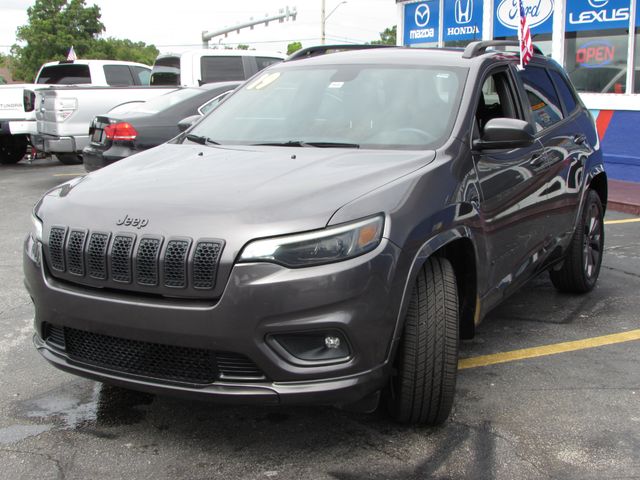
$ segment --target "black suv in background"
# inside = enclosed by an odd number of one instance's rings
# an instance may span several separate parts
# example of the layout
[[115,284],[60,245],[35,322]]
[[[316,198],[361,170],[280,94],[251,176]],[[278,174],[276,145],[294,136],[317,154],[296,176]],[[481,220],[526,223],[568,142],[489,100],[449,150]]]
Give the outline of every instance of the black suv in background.
[[34,345],[57,368],[101,381],[151,392],[207,397],[218,401],[278,404],[356,404],[365,410],[377,406],[381,393],[393,417],[401,422],[435,424],[445,421],[453,404],[460,337],[469,337],[485,314],[536,275],[547,270],[560,291],[582,293],[594,288],[602,260],[607,181],[594,122],[559,65],[539,54],[520,72],[517,55],[488,49],[515,42],[473,42],[465,50],[389,48],[301,55],[265,70],[239,88],[213,112],[176,139],[49,191],[36,206],[24,256],[25,282],[36,306]]

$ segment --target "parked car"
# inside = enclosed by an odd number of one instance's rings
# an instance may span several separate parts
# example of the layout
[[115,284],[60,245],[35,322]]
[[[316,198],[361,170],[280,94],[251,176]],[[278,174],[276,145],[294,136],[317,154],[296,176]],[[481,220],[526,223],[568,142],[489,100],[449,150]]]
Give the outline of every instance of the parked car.
[[37,133],[31,135],[31,143],[39,150],[56,156],[64,164],[82,164],[82,151],[90,142],[89,130],[92,120],[98,115],[116,108],[131,109],[150,99],[175,90],[175,87],[152,87],[148,86],[108,87],[78,86],[52,86],[46,89],[37,90],[35,101],[37,105],[36,115],[37,125]]
[[[131,110],[121,113],[113,112],[108,115],[101,115],[94,118],[89,131],[91,142],[83,151],[84,168],[89,172],[98,169],[141,151],[154,147],[171,139],[180,134],[179,122],[187,118],[204,115],[216,106],[224,98],[242,82],[222,82],[198,87],[181,88],[152,99],[143,103]],[[190,118],[190,122],[196,119]]]
[[523,71],[518,71],[518,55],[488,49],[518,42],[473,42],[463,50],[389,48],[341,52],[280,63],[243,85],[216,109],[176,139],[49,191],[35,207],[24,256],[26,286],[35,304],[35,347],[53,366],[78,375],[139,390],[233,402],[354,405],[363,410],[375,408],[382,395],[394,419],[407,423],[439,424],[447,418],[454,402],[459,338],[472,336],[476,324],[491,310],[541,272],[549,271],[553,284],[562,292],[585,293],[594,288],[599,274],[604,244],[603,217],[607,200],[607,179],[593,119],[558,63],[537,53]]
[[267,67],[275,63],[281,62],[285,57],[281,54],[273,52],[250,50],[233,50],[202,49],[198,50],[191,50],[178,54],[160,54],[154,63],[151,78],[151,85],[168,86],[198,86],[208,83],[245,80]]
[[78,60],[45,63],[40,69],[33,84],[15,84],[0,87],[0,164],[16,163],[23,158],[26,153],[31,135],[37,135],[35,90],[39,88],[45,88],[49,85],[78,85],[111,86],[148,85],[151,71],[149,66],[133,62],[105,60]]

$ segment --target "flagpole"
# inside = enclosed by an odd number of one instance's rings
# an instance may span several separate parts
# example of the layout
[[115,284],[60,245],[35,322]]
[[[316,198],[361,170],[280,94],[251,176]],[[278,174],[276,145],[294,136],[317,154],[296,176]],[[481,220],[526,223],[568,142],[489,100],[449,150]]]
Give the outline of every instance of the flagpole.
[[519,54],[519,69],[522,70],[524,69],[523,61],[522,34],[523,34],[522,29],[522,0],[518,0],[518,15],[519,19],[518,32],[518,38],[519,48],[518,46]]

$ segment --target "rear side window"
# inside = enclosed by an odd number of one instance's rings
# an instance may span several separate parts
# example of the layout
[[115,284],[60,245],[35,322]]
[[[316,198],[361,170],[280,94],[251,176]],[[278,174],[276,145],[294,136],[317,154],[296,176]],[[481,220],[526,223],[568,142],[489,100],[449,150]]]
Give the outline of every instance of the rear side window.
[[258,70],[259,71],[273,64],[281,62],[282,60],[278,58],[266,57],[256,57],[257,66]]
[[127,86],[134,85],[134,80],[130,70],[127,65],[106,65],[103,67],[104,71],[106,80],[108,85],[113,86]]
[[88,65],[72,64],[60,64],[56,65],[51,65],[43,68],[38,78],[37,83],[40,84],[59,84],[63,85],[80,84],[87,84],[91,83],[90,69]]
[[151,73],[150,69],[136,66],[132,66],[131,68],[134,72],[134,76],[137,77],[138,83],[141,85],[149,85]]
[[552,69],[549,72],[557,88],[557,90],[565,106],[567,113],[570,113],[574,111],[577,105],[577,101],[571,88],[568,84],[566,78],[557,71]]
[[560,101],[549,76],[544,68],[529,66],[519,72],[520,77],[523,81],[533,117],[538,132],[552,126],[563,118]]
[[202,84],[206,83],[241,80],[245,79],[242,57],[238,56],[206,56],[201,58]]
[[155,62],[153,66],[150,80],[150,84],[152,85],[167,86],[165,85],[176,86],[180,85],[180,57],[171,56],[169,57],[158,58]]

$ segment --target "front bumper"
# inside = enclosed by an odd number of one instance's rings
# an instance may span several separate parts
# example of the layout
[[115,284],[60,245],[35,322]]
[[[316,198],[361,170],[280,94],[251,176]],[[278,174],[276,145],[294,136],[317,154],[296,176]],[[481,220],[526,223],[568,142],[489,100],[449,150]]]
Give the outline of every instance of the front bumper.
[[[338,404],[353,403],[385,386],[390,370],[390,358],[403,281],[396,281],[400,250],[384,239],[379,248],[361,257],[331,265],[293,270],[267,263],[243,264],[234,266],[221,298],[209,301],[143,296],[127,292],[109,292],[59,281],[49,275],[45,265],[37,265],[25,254],[24,262],[25,282],[36,307],[34,342],[40,353],[56,367],[78,375],[139,390],[183,396],[198,396],[225,402],[284,404]],[[248,357],[264,372],[266,379],[258,382],[216,381],[206,385],[196,385],[131,374],[78,361],[44,340],[44,323],[125,339],[182,347],[234,352]],[[340,363],[315,365],[293,362],[271,347],[267,339],[270,335],[324,331],[340,331],[349,341],[351,356]]]

